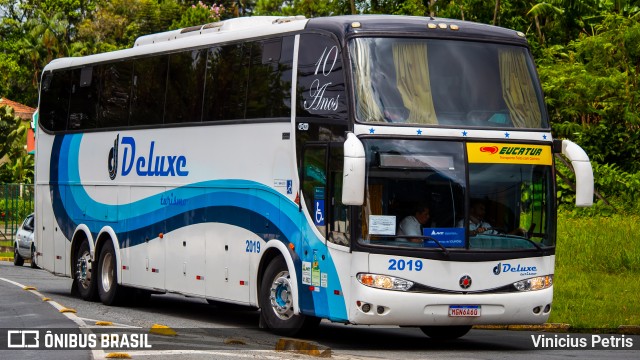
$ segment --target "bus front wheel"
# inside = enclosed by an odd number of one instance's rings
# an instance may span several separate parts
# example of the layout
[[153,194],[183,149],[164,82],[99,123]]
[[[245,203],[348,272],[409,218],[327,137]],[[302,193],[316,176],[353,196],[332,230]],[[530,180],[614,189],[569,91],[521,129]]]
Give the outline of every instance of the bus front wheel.
[[469,332],[472,326],[423,326],[419,328],[428,336],[433,339],[442,340],[451,340],[456,339],[463,336]]
[[302,314],[294,315],[291,279],[284,258],[278,257],[269,263],[265,271],[260,290],[260,298],[261,316],[263,321],[270,330],[277,334],[287,336],[293,336],[299,333],[303,330],[311,328],[319,323],[319,319],[311,316],[306,316]]

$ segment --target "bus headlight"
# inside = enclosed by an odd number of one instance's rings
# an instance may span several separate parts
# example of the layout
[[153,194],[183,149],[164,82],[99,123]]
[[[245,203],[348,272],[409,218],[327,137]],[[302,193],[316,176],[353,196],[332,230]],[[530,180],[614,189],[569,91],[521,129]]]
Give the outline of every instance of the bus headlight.
[[553,284],[553,275],[547,275],[545,276],[541,276],[519,281],[514,283],[513,286],[519,291],[533,291],[545,289],[551,287]]
[[385,275],[372,274],[364,273],[359,273],[356,277],[360,283],[367,286],[382,289],[393,290],[406,291],[410,289],[414,284],[412,281]]

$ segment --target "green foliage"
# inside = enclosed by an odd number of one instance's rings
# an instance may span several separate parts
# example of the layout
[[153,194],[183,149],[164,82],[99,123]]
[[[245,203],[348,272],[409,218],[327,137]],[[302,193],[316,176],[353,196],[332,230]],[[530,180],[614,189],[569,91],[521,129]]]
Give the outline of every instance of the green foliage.
[[[0,197],[0,224],[8,222],[10,223],[19,224],[30,214],[34,211],[34,203],[33,199],[8,197],[4,197],[4,194],[0,194],[3,197]],[[1,186],[17,186],[17,184],[6,184]]]
[[20,125],[20,118],[15,116],[13,108],[3,105],[0,108],[0,159],[4,157],[9,154],[17,136],[16,130]]
[[[556,171],[562,175],[557,178],[557,195],[561,210],[567,213],[575,216],[584,217],[621,215],[640,214],[640,172],[626,172],[622,170],[615,164],[601,164],[592,161],[592,165],[594,174],[594,187],[596,192],[604,198],[602,199],[597,198],[592,207],[586,208],[575,208],[574,204],[575,200],[575,191],[571,184],[575,184],[575,178],[571,170],[559,162],[556,162]],[[562,178],[569,178],[569,183],[565,182]]]
[[218,21],[225,15],[226,9],[221,5],[213,4],[209,6],[200,1],[198,4],[193,5],[183,12],[179,20],[174,21],[169,29],[179,29]]
[[33,183],[34,175],[34,162],[33,155],[27,154],[25,149],[27,130],[27,125],[21,124],[21,120],[15,116],[12,108],[7,106],[0,106],[0,182],[9,183]]
[[554,301],[550,322],[570,323],[573,328],[615,328],[621,325],[640,323],[640,299],[637,295],[640,291],[640,283],[635,280],[640,272],[640,230],[640,220],[639,216],[616,215],[609,218],[591,217],[575,218],[564,212],[560,212],[558,218],[556,265],[554,281]]
[[338,0],[334,1],[290,0],[282,1],[272,0],[257,0],[254,12],[257,15],[281,15],[288,16],[303,15],[309,18],[314,17],[349,14],[349,1]]
[[[638,80],[640,65],[640,24],[636,17],[617,14],[604,14],[599,24],[593,26],[591,34],[584,33],[566,45],[555,45],[541,48],[538,60],[538,68],[544,91],[554,134],[558,137],[571,139],[583,147],[590,157],[594,170],[595,188],[612,206],[607,205],[604,201],[598,201],[592,209],[577,209],[573,213],[585,215],[620,213],[640,213],[638,204],[640,189],[640,150],[637,146],[640,140],[640,108]],[[573,190],[559,182],[560,203],[571,204]],[[569,171],[559,166],[558,170],[566,175]]]

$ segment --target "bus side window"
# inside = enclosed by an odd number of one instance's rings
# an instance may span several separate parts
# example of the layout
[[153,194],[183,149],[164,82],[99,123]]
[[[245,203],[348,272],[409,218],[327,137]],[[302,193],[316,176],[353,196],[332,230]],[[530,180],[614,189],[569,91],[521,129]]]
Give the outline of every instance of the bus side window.
[[49,72],[44,76],[43,80],[39,114],[40,118],[39,120],[43,127],[50,131],[62,131],[66,130],[68,114],[68,109],[71,87],[71,79],[72,71],[68,70]]
[[96,104],[98,99],[99,77],[94,71],[94,67],[86,67],[73,70],[72,90],[70,99],[69,110],[69,118],[67,128],[69,130],[87,130],[96,128]]
[[133,62],[129,60],[125,61],[112,63],[99,66],[101,75],[101,87],[100,98],[98,103],[97,128],[108,128],[125,127],[128,125],[132,75],[133,67]]
[[245,44],[251,46],[251,55],[249,75],[246,104],[246,112],[245,116],[247,119],[285,117],[290,117],[290,109],[285,102],[285,98],[289,96],[291,86],[290,82],[283,81],[281,73],[286,69],[280,65],[279,62],[281,56],[282,44],[282,38],[277,38]]
[[153,57],[138,59],[134,61],[134,72],[131,101],[131,116],[129,122],[129,126],[144,125],[154,125],[163,123],[163,116],[166,91],[166,85],[168,62],[168,56]]
[[212,121],[244,119],[248,73],[249,69],[248,59],[249,51],[245,51],[245,47],[249,48],[250,44],[233,44],[216,47],[209,48],[207,62],[205,91],[204,100],[203,121]]
[[176,123],[197,122],[201,121],[202,114],[204,83],[207,51],[203,49],[170,54],[167,93],[167,97],[165,109],[164,123]]

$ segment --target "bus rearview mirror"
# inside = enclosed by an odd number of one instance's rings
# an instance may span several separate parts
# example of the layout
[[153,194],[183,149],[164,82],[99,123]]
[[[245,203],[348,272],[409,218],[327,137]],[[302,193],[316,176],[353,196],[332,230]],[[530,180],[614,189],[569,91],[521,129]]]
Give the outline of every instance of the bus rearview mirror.
[[562,140],[562,154],[570,160],[575,173],[576,181],[576,200],[575,205],[578,207],[588,207],[593,205],[594,183],[593,170],[587,154],[580,146],[568,140]]
[[344,161],[343,176],[342,203],[345,205],[363,205],[364,201],[364,190],[366,166],[364,146],[354,133],[348,133],[347,138],[344,144]]

